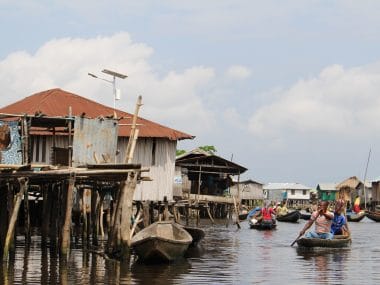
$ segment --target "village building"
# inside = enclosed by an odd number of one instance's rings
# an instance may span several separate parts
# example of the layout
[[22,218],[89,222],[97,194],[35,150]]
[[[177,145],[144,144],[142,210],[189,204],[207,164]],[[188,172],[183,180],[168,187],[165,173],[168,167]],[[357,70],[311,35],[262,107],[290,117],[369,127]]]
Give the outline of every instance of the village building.
[[310,197],[311,188],[306,186],[299,183],[269,183],[264,185],[263,190],[266,201],[267,200],[274,202],[286,201],[289,208],[290,207],[299,207],[306,206],[309,204],[311,196]]
[[188,200],[190,205],[194,204],[201,205],[208,210],[212,207],[210,216],[223,218],[234,209],[237,210],[240,200],[238,196],[239,192],[232,196],[230,190],[233,185],[233,178],[236,177],[239,182],[240,176],[248,169],[244,167],[214,154],[198,148],[194,150],[185,153],[177,157],[176,162],[176,177],[182,182],[177,184],[176,191],[178,197]]
[[263,184],[259,182],[249,179],[250,180],[238,181],[233,181],[233,185],[230,188],[230,194],[239,198],[241,202],[241,205],[244,205],[250,208],[256,205],[262,205],[264,199],[263,190]]
[[361,207],[366,208],[367,204],[372,201],[372,183],[367,181],[364,183],[358,178],[356,176],[352,176],[339,183],[336,187],[339,192],[339,198],[343,199],[349,203],[348,207],[352,206],[356,198],[356,197],[360,197]]
[[338,183],[319,183],[316,188],[317,192],[317,195],[320,200],[327,201],[335,201],[338,197],[338,189],[336,188],[337,184]]
[[[87,118],[104,118],[117,116],[118,124],[118,137],[115,154],[98,153],[95,151],[89,155],[95,163],[126,163],[126,150],[131,131],[132,119],[132,114],[106,106],[73,93],[58,88],[37,93],[0,109],[0,113],[34,115],[42,117],[46,116],[53,117],[69,116]],[[135,193],[134,200],[164,201],[165,196],[168,201],[173,201],[173,187],[177,141],[185,139],[191,139],[195,137],[185,133],[139,117],[136,122],[139,127],[138,139],[134,151],[132,162],[141,164],[142,168],[148,168],[151,181],[143,181],[137,185]],[[53,164],[68,165],[68,154],[72,151],[70,137],[56,128],[53,135],[49,132],[41,132],[34,130],[29,141],[30,149],[29,163],[37,164]],[[107,140],[102,137],[93,137],[93,141],[83,141],[91,150],[95,142],[99,143],[99,139],[105,139],[101,143],[106,144]],[[74,165],[80,163],[73,161]]]

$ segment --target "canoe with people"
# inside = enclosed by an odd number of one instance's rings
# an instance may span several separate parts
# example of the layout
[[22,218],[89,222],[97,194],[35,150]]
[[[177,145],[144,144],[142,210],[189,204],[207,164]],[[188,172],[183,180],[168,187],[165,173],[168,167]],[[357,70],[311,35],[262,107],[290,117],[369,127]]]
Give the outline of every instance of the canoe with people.
[[275,210],[276,214],[276,219],[277,221],[286,222],[290,222],[295,223],[299,221],[301,215],[299,211],[297,210],[289,211],[289,210],[286,205],[286,201],[281,202],[283,203],[277,203]]
[[350,222],[359,222],[366,217],[366,215],[365,211],[360,211],[359,213],[351,212],[347,212],[346,217],[347,215],[347,220]]
[[[292,247],[296,242],[299,247],[317,248],[318,247],[339,248],[349,246],[351,242],[351,237],[346,218],[343,212],[345,203],[341,200],[336,201],[334,212],[328,211],[329,201],[319,201],[317,210],[312,213],[310,219],[301,230],[297,238],[291,245]],[[314,230],[306,232],[314,223],[315,226]]]
[[275,210],[274,212],[274,210],[270,205],[268,201],[263,208],[255,209],[254,213],[248,218],[248,222],[251,229],[266,230],[272,230],[276,228]]

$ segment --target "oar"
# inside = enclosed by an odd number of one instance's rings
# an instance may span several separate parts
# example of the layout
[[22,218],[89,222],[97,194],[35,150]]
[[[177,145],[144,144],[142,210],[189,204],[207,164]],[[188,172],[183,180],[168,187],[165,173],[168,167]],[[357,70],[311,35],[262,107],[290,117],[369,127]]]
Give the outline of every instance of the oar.
[[290,246],[292,247],[302,236],[302,234],[299,234],[297,238],[294,240]]

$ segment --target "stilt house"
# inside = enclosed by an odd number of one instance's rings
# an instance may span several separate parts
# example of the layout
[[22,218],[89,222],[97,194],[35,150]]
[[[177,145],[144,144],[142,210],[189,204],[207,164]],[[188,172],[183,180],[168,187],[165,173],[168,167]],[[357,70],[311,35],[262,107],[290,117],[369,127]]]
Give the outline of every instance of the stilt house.
[[[114,109],[75,94],[59,89],[53,89],[37,93],[0,109],[0,113],[11,114],[57,117],[68,116],[70,111],[72,117],[91,118],[103,118],[116,116],[118,120],[118,140],[113,153],[97,153],[94,145],[99,144],[100,139],[102,144],[107,144],[106,136],[93,137],[93,141],[83,141],[89,150],[94,150],[91,154],[88,150],[84,155],[90,156],[94,163],[124,163],[126,159],[126,149],[131,131],[132,115],[123,111]],[[173,198],[173,191],[176,149],[178,140],[195,138],[190,135],[139,117],[137,123],[139,130],[139,134],[132,163],[140,164],[144,168],[149,168],[149,177],[153,180],[140,182],[135,191],[134,200],[163,201],[165,196],[170,202]],[[68,158],[72,148],[69,135],[58,128],[49,132],[41,131],[36,128],[31,134],[29,143],[30,153],[29,162],[36,164],[51,164],[68,165]],[[14,160],[17,160],[20,153],[15,152]],[[73,164],[80,164],[80,161],[74,161]],[[95,127],[88,124],[87,128]],[[8,160],[12,157],[8,155]]]

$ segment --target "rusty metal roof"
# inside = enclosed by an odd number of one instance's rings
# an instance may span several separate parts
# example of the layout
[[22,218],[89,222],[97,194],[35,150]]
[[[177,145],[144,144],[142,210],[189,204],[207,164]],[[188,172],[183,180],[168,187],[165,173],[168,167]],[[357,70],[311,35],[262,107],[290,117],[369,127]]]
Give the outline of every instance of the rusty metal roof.
[[[71,107],[73,116],[84,116],[88,118],[95,118],[101,116],[112,116],[114,112],[113,108],[101,104],[73,93],[68,92],[58,88],[55,88],[34,94],[14,103],[0,109],[0,113],[21,114],[33,115],[38,114],[49,116],[69,116],[69,107]],[[139,117],[137,123],[139,125],[139,137],[152,138],[166,138],[172,140],[193,139],[194,136],[179,131]],[[123,118],[119,120],[119,136],[129,137],[131,126],[126,124],[131,124],[133,115],[116,109],[117,118]]]

